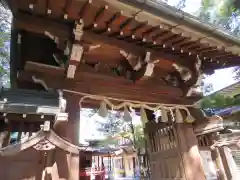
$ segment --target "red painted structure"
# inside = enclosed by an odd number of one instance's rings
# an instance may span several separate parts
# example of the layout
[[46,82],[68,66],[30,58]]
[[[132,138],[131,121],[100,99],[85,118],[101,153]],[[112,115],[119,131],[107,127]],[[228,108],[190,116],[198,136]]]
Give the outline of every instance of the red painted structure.
[[[109,154],[96,152],[97,151],[91,152],[93,151],[83,151],[80,156],[81,161],[79,169],[79,174],[81,178],[81,180],[90,180],[92,175],[93,177],[94,175],[95,180],[105,180],[105,175],[107,174],[108,170],[109,169],[104,167],[108,164],[106,164],[104,165],[103,157],[108,157],[109,159]],[[94,166],[93,168],[93,164],[94,162]]]
[[91,178],[91,176],[95,176],[95,180],[105,180],[105,168],[103,167],[98,167],[96,168],[90,168],[80,169],[80,175],[81,179],[87,180],[88,179],[90,180]]

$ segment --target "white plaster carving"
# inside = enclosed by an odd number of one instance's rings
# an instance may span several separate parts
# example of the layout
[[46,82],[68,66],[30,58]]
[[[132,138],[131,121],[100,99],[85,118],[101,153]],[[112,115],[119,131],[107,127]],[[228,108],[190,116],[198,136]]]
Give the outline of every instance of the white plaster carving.
[[45,30],[45,35],[49,37],[50,39],[54,40],[55,39],[54,34],[53,36],[50,32],[46,31]]
[[132,66],[133,70],[138,71],[141,69],[144,64],[146,64],[146,69],[144,75],[144,76],[151,77],[153,73],[155,65],[155,63],[159,62],[159,60],[151,61],[151,54],[150,52],[146,52],[146,55],[144,59],[140,58],[142,57],[137,57],[130,53],[125,52],[127,51],[121,50],[120,49],[120,54],[128,61],[131,66]]
[[34,83],[39,84],[41,84],[47,92],[48,90],[49,92],[49,89],[46,83],[41,79],[37,78],[34,76],[32,76],[32,80],[33,78]]
[[186,82],[187,81],[191,79],[192,77],[191,71],[187,68],[179,65],[175,63],[171,65],[175,68],[175,70],[179,72],[182,80]]
[[201,83],[203,79],[203,73],[201,71],[202,61],[199,57],[199,55],[197,55],[195,66],[196,73],[197,79],[196,83],[191,87],[190,88],[187,93],[186,96],[189,97],[193,94],[194,90],[195,90],[201,86]]
[[75,41],[76,40],[80,41],[83,35],[83,31],[84,23],[82,20],[81,22],[76,24],[76,27],[73,31],[75,37]]

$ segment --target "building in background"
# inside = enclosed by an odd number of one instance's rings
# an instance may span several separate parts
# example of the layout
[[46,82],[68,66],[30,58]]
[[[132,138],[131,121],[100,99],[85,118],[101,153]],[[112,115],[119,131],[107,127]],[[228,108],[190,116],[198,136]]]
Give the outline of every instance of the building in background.
[[227,87],[215,92],[214,94],[217,93],[222,94],[220,95],[228,96],[236,98],[240,98],[240,82],[238,82],[236,83],[231,85]]

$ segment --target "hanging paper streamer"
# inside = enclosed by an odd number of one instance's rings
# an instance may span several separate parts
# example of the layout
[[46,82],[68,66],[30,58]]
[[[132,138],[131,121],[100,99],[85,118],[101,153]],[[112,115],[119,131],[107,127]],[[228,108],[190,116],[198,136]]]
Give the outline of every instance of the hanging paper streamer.
[[161,121],[164,122],[168,122],[168,118],[167,111],[165,109],[161,109]]
[[132,121],[132,117],[129,111],[128,110],[127,106],[124,107],[124,112],[123,119],[127,122],[131,122]]
[[175,114],[176,118],[176,122],[179,123],[183,123],[184,119],[183,121],[183,117],[179,109],[176,109]]
[[187,118],[186,116],[185,122],[190,123],[196,122],[195,121],[196,119],[191,115],[189,110],[187,109],[185,109],[187,113]]
[[147,115],[145,109],[142,107],[141,106],[140,113],[140,117],[143,125],[145,128],[145,123],[149,122],[148,121]]
[[175,122],[176,120],[176,118],[175,117],[172,109],[170,109],[170,113],[172,122]]
[[159,119],[159,115],[160,117],[159,113],[160,115],[159,110],[155,111],[153,112],[155,113],[153,113],[155,117],[155,119],[154,119],[156,123],[160,122]]
[[100,107],[98,112],[99,116],[103,117],[103,118],[107,117],[108,113],[107,106],[106,108],[106,104],[103,100],[100,104]]

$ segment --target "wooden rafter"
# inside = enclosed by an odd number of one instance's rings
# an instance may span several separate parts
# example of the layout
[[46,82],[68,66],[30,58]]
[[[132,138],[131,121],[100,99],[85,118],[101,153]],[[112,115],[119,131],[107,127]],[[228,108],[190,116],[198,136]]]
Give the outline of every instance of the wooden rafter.
[[[30,12],[52,17],[53,19],[61,17],[66,20],[81,20],[86,24],[85,28],[94,31],[101,32],[106,35],[111,35],[115,38],[121,38],[127,40],[127,39],[135,43],[142,45],[146,48],[150,47],[154,49],[159,48],[163,49],[164,52],[168,51],[171,54],[177,54],[177,56],[184,56],[184,59],[188,59],[188,56],[196,56],[196,54],[207,60],[215,58],[217,54],[227,55],[230,51],[236,58],[239,58],[235,52],[239,52],[237,48],[228,42],[222,42],[213,38],[209,38],[200,32],[196,32],[187,27],[172,23],[168,20],[154,15],[145,11],[140,11],[140,9],[115,0],[89,0],[87,1],[83,0],[75,2],[76,1],[65,3],[59,3],[59,5],[54,4],[55,0],[50,0],[50,2],[44,5],[39,3],[33,4],[29,4],[29,2],[22,2],[18,4],[19,8]],[[232,62],[223,63],[227,58],[220,58],[216,61],[207,61],[207,63],[214,64],[214,67],[230,67]],[[211,53],[201,50],[207,46],[208,46],[210,51],[216,49],[216,53]],[[139,25],[146,21],[146,23],[140,27]],[[226,48],[221,48],[226,45]]]
[[[24,15],[20,13],[17,19],[17,24],[16,26],[21,29],[39,34],[44,34],[48,32],[60,39],[66,39],[70,38],[71,34],[71,30],[65,25],[60,24],[53,21],[27,15]],[[130,43],[123,40],[119,40],[113,37],[110,37],[106,35],[100,35],[96,33],[92,32],[88,30],[85,30],[83,35],[82,36],[82,41],[85,42],[89,42],[93,44],[107,44],[113,47],[114,47],[125,50],[132,53],[136,55],[141,55],[145,54],[146,50],[144,47],[130,42]],[[182,59],[175,55],[166,54],[164,51],[160,50],[148,49],[148,51],[152,52],[153,56],[154,56],[159,59],[166,59],[172,61],[177,61],[181,63],[186,63],[183,65],[189,64],[186,59]],[[191,62],[191,59],[187,59],[190,60]]]
[[[107,44],[114,47],[128,51],[137,55],[142,55],[147,51],[151,51],[152,55],[159,59],[165,59],[171,61],[176,61],[184,66],[188,66],[194,63],[196,57],[192,55],[195,55],[191,49],[191,52],[186,54],[185,47],[192,47],[189,45],[195,45],[194,41],[190,44],[181,45],[177,42],[183,51],[180,54],[175,52],[173,54],[171,48],[168,48],[168,43],[173,41],[173,39],[168,39],[165,43],[165,49],[161,45],[160,49],[157,44],[153,46],[149,46],[146,38],[142,38],[147,43],[140,44],[136,41],[125,41],[123,37],[123,39],[118,39],[115,37],[110,37],[106,34],[102,34],[100,35],[91,30],[85,30],[81,40],[84,42],[88,42],[94,44]],[[47,31],[54,37],[65,40],[70,38],[72,31],[67,25],[60,24],[52,20],[42,19],[44,18],[34,17],[20,13],[17,17],[17,27],[24,30],[29,31],[40,34],[45,34],[45,36]],[[217,63],[221,61],[221,58],[228,57],[229,63],[224,64],[225,67],[231,66],[239,57],[232,55],[232,57],[229,57],[229,53],[227,53],[221,52],[221,56],[218,56],[218,58],[215,62]],[[197,53],[205,54],[208,50],[208,54],[212,54],[213,58],[217,57],[216,56],[216,52],[212,53],[213,49],[209,47],[208,49],[200,48],[203,49]],[[207,68],[208,64],[209,58],[205,58],[207,59],[203,59],[204,68]],[[196,52],[200,47],[196,46]],[[149,31],[149,36],[151,33]],[[155,31],[153,28],[153,32]],[[158,47],[157,49],[154,47]]]

